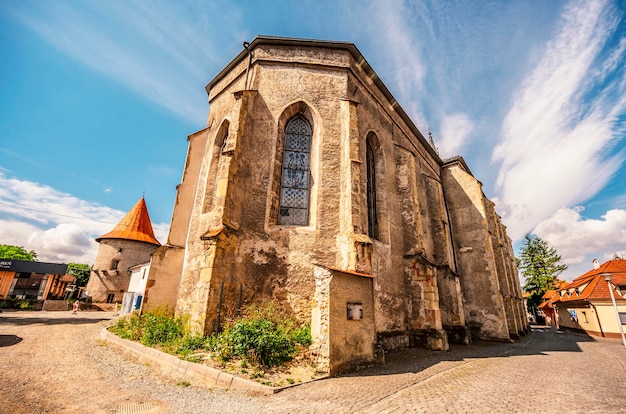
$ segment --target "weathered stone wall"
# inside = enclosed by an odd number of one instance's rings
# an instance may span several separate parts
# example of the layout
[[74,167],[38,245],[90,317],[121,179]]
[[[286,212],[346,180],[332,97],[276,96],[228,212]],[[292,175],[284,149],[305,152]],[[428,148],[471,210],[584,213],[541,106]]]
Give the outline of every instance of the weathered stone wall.
[[[128,269],[132,266],[150,261],[150,256],[158,247],[149,243],[137,241],[118,239],[101,239],[100,243],[89,281],[86,287],[87,295],[91,297],[94,302],[106,302],[108,294],[114,294],[114,302],[122,302],[123,294],[127,289],[130,281],[130,276]],[[116,270],[112,269],[112,264],[114,260],[119,260]]]
[[510,239],[506,234],[506,230],[495,210],[495,206],[490,200],[485,200],[487,215],[494,253],[495,262],[500,288],[504,303],[504,308],[510,337],[516,338],[528,331],[528,326],[523,308],[523,299],[514,257]]
[[[256,48],[248,76],[248,90],[244,90],[245,65],[237,65],[210,89],[209,136],[196,192],[177,303],[178,313],[190,313],[198,329],[211,330],[215,325],[217,291],[224,281],[223,308],[237,302],[238,286],[242,285],[243,301],[278,300],[305,321],[311,317],[310,301],[314,290],[313,264],[375,274],[377,332],[408,336],[413,329],[442,329],[437,295],[436,264],[450,265],[449,233],[439,179],[440,168],[438,163],[391,106],[385,95],[370,84],[362,67],[355,65],[348,51],[325,49],[302,52],[301,48],[261,45]],[[296,114],[302,114],[312,127],[310,210],[308,226],[293,227],[277,225],[284,125]],[[378,240],[367,237],[367,220],[365,139],[375,142],[377,208],[379,229]],[[421,274],[430,274],[428,280],[412,276],[412,265],[402,258],[408,254],[419,265]]]
[[[196,331],[214,331],[220,319],[235,314],[239,303],[276,301],[299,318],[313,324],[315,351],[328,360],[328,370],[349,363],[350,357],[339,343],[357,333],[346,327],[333,331],[331,306],[348,301],[349,288],[366,289],[349,272],[373,275],[368,281],[373,292],[371,324],[378,344],[386,348],[416,345],[447,350],[449,336],[455,342],[468,343],[467,323],[482,337],[503,339],[520,330],[510,243],[492,205],[484,197],[479,182],[459,163],[444,164],[360,56],[351,47],[269,40],[251,46],[252,58],[240,54],[208,87],[210,109],[207,129],[191,140],[188,158],[174,213],[168,246],[156,252],[146,302],[175,304],[177,314],[189,314]],[[295,115],[303,117],[311,127],[309,219],[305,226],[278,225],[285,126]],[[369,161],[374,167],[377,231],[371,231],[368,214],[368,144],[373,156]],[[373,348],[361,347],[356,359],[370,358]],[[505,306],[500,290],[502,284],[513,299]],[[337,293],[340,302],[332,303],[333,292]]]
[[[315,346],[311,349],[318,363],[318,369],[333,374],[352,369],[359,364],[370,363],[375,359],[376,333],[375,335],[373,286],[371,276],[317,267],[315,271],[316,287],[314,299],[315,305],[313,311],[315,324],[311,325]],[[358,304],[362,312],[362,316],[355,313],[351,315],[355,319],[348,319],[348,312],[347,308],[349,304]]]
[[154,252],[143,303],[143,310],[151,310],[159,307],[172,314],[176,308],[177,295],[185,256],[185,248],[190,218],[195,199],[196,190],[198,186],[199,175],[206,148],[209,128],[206,128],[193,134],[188,137],[189,145],[181,183],[177,187],[177,192],[167,244],[161,246]]
[[[221,125],[226,119],[229,123],[227,146],[218,154],[218,145],[209,145],[200,173],[200,182],[192,215],[183,274],[179,291],[177,308],[180,313],[190,312],[196,325],[210,331],[214,325],[216,291],[225,282],[224,304],[233,304],[239,284],[243,286],[243,301],[276,300],[284,304],[304,320],[310,319],[311,311],[310,301],[314,288],[312,263],[334,265],[335,254],[328,246],[334,246],[339,211],[338,194],[338,158],[331,156],[338,152],[338,140],[321,139],[339,134],[340,125],[336,115],[339,109],[339,97],[345,90],[345,77],[335,70],[295,70],[277,62],[258,62],[250,78],[256,91],[242,89],[240,76],[231,84],[225,84],[223,90],[212,91],[210,124]],[[304,113],[313,129],[311,159],[312,182],[309,225],[296,228],[276,225],[276,217],[282,144],[281,134],[287,121],[296,113]],[[209,135],[209,143],[222,138],[212,129]],[[214,182],[214,190],[206,191],[207,186]],[[320,153],[327,153],[327,159],[321,160]],[[206,194],[212,194],[212,201],[205,200]],[[204,308],[209,316],[199,316]],[[324,188],[319,187],[319,182],[325,182]],[[288,55],[294,51],[281,50]]]
[[472,329],[472,334],[481,338],[508,340],[509,334],[496,265],[495,255],[489,230],[487,201],[482,192],[481,183],[470,174],[460,161],[448,162],[443,170],[443,178],[445,193],[456,251],[457,265],[463,297],[463,304],[466,324]]

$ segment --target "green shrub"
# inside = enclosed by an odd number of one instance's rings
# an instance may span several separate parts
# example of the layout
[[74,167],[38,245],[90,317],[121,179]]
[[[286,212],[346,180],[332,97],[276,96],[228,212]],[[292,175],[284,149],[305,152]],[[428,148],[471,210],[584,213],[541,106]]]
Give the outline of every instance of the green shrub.
[[227,324],[223,332],[206,343],[208,349],[212,350],[217,358],[222,361],[227,361],[235,357],[240,358],[253,364],[257,364],[267,367],[272,367],[292,360],[298,351],[298,345],[308,347],[311,343],[310,326],[300,327],[296,320],[287,316],[276,308],[274,304],[247,308],[244,317],[237,321]]
[[142,331],[141,318],[139,313],[134,313],[126,317],[121,318],[117,320],[116,324],[109,329],[118,336],[124,339],[133,340],[138,341],[141,337]]
[[141,334],[140,341],[143,345],[150,346],[163,346],[172,345],[183,338],[185,334],[185,324],[182,318],[178,317],[168,317],[165,313],[157,312],[145,313],[141,318]]
[[30,300],[25,300],[12,298],[8,298],[0,301],[0,309],[21,309],[23,310],[32,309],[32,304]]
[[121,318],[109,329],[114,333],[120,337],[126,339],[138,341],[144,345],[153,347],[158,346],[166,348],[175,347],[185,336],[186,331],[185,326],[185,319],[180,317],[172,317],[167,315],[162,311],[155,311],[153,312],[148,312],[143,315],[138,313],[134,313],[126,317]]
[[291,333],[292,338],[295,343],[304,347],[309,347],[312,343],[310,324],[305,326],[294,329]]
[[193,354],[200,350],[212,351],[213,357],[223,362],[238,358],[242,361],[242,368],[248,364],[271,367],[290,361],[298,353],[299,347],[308,347],[311,343],[310,326],[300,326],[296,320],[285,315],[273,305],[261,307],[249,307],[242,319],[225,324],[225,330],[217,335],[206,336],[189,334],[186,325],[187,319],[183,317],[172,317],[161,311],[148,312],[142,315],[135,313],[120,319],[109,329],[121,338],[138,341],[147,346],[159,347],[168,352],[176,354],[186,359],[198,360],[202,357]]
[[201,349],[205,348],[205,344],[207,340],[207,337],[200,335],[185,335],[177,344],[176,354],[187,357],[186,356]]

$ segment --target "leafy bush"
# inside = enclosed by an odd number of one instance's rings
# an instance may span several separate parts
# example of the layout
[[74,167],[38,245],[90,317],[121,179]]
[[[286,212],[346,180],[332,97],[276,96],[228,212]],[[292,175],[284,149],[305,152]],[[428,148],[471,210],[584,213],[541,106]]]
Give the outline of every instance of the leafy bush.
[[143,315],[134,313],[127,317],[120,318],[114,326],[109,329],[121,338],[138,341],[144,345],[153,347],[158,346],[166,348],[174,346],[185,337],[186,332],[185,325],[185,318],[179,317],[170,317],[163,311],[158,310],[153,312],[148,312]]
[[164,346],[182,339],[185,335],[185,323],[182,318],[178,317],[171,318],[164,313],[154,312],[156,313],[146,313],[142,318],[142,333],[140,341],[143,345],[152,346]]
[[0,301],[0,309],[19,309],[24,310],[33,309],[37,305],[41,303],[41,301],[31,300],[25,299],[7,298],[7,299]]
[[308,347],[311,343],[310,327],[302,327],[292,318],[288,317],[282,313],[273,305],[269,305],[261,307],[251,307],[247,309],[243,318],[226,325],[225,330],[212,340],[207,341],[207,347],[212,350],[217,358],[225,362],[235,357],[254,364],[258,364],[267,367],[272,367],[292,360],[298,351],[298,345]]
[[310,325],[306,325],[306,326],[294,329],[291,334],[292,338],[296,344],[300,345],[304,347],[309,347],[312,343],[312,341]]
[[117,320],[116,324],[109,329],[118,336],[124,339],[139,341],[141,337],[142,332],[141,317],[138,313],[134,313],[126,317],[121,318]]
[[213,357],[223,362],[237,358],[241,360],[243,366],[247,366],[248,363],[269,368],[292,360],[301,348],[310,346],[311,342],[310,326],[302,326],[294,319],[281,312],[273,305],[261,307],[251,307],[247,309],[243,318],[227,323],[223,332],[216,335],[206,336],[189,334],[186,328],[187,317],[170,317],[163,311],[148,312],[142,315],[134,313],[119,320],[109,329],[121,338],[138,341],[147,346],[158,347],[187,359],[199,360],[198,355],[191,355],[200,350],[211,351]]

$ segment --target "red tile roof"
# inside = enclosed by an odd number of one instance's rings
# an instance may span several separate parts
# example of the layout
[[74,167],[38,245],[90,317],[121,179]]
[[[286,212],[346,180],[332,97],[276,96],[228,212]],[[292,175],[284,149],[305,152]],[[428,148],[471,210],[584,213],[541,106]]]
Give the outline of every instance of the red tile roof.
[[556,290],[547,290],[542,297],[544,300],[539,306],[538,304],[538,308],[543,309],[541,308],[548,307],[548,308],[552,307],[554,302],[558,300],[560,296]]
[[103,239],[120,239],[140,241],[154,244],[160,247],[160,244],[155,237],[144,198],[142,197],[136,204],[116,226],[113,230],[97,238],[96,241],[99,242]]
[[[602,275],[603,273],[612,273],[612,284],[617,285],[626,286],[626,260],[622,259],[615,259],[604,263],[597,269],[593,269],[575,279],[569,284],[559,289],[560,298],[557,300],[563,302],[579,300],[610,299],[610,293],[608,285]],[[619,301],[624,299],[619,295],[617,291],[614,291],[615,299]]]

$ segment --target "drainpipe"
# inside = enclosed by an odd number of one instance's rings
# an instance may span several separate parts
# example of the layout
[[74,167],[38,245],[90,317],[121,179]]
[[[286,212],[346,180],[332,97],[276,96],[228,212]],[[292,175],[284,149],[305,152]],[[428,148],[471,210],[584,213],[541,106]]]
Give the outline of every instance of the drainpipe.
[[600,331],[602,337],[605,337],[599,317],[597,310],[594,304],[590,302],[589,303],[590,305],[594,310]]

